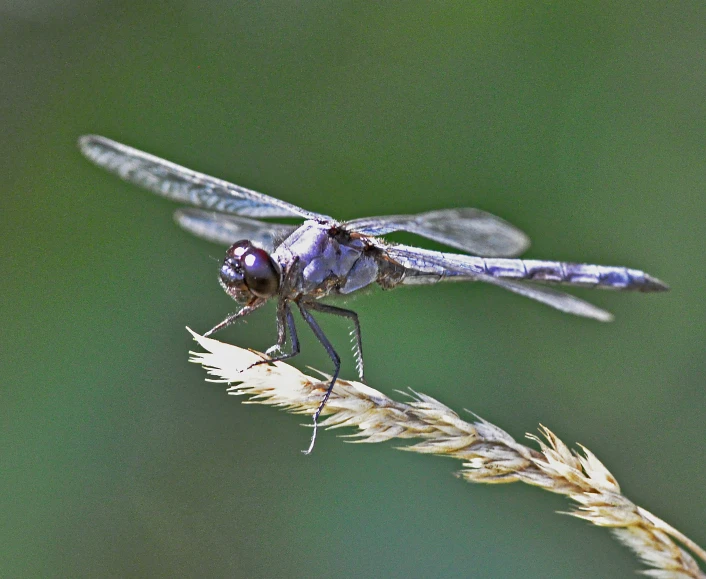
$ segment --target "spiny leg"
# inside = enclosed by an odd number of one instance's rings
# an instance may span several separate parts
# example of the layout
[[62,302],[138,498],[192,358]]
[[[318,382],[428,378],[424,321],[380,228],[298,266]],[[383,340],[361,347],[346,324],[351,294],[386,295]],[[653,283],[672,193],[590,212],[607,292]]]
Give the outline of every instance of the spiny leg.
[[317,427],[318,419],[329,398],[336,380],[339,374],[341,365],[340,358],[316,321],[306,308],[304,304],[297,302],[301,315],[308,324],[332,360],[335,367],[333,375],[325,394],[313,417],[313,423],[314,429],[309,448],[303,452],[310,455],[314,446],[317,433]]
[[286,311],[287,305],[287,300],[280,298],[277,304],[276,316],[277,326],[277,339],[276,343],[265,351],[268,356],[273,357],[282,353],[287,337],[286,329],[287,321]]
[[239,319],[248,315],[263,305],[267,300],[256,298],[249,302],[237,312],[228,316],[228,317],[204,334],[205,338],[233,324]]
[[[278,303],[277,314],[278,340],[275,347],[280,351],[286,343],[286,330],[288,327],[291,338],[292,347],[290,352],[269,357],[268,359],[258,361],[251,365],[248,369],[259,364],[282,361],[294,357],[300,353],[300,345],[290,306],[288,300],[283,299]],[[273,348],[267,350],[268,357]]]
[[309,309],[325,313],[341,316],[347,318],[353,322],[355,338],[354,347],[354,355],[356,359],[356,367],[361,381],[364,381],[364,368],[362,348],[361,330],[357,313],[353,311],[313,301],[306,301],[306,305]]

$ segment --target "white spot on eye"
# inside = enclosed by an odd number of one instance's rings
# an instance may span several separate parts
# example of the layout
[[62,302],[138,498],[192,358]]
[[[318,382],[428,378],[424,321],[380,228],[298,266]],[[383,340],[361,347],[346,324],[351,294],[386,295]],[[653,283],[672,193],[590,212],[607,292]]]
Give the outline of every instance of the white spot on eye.
[[247,248],[245,247],[240,247],[235,250],[234,250],[233,254],[234,256],[239,258],[245,252]]
[[246,256],[245,255],[244,261],[245,265],[249,267],[253,266],[254,265],[256,260],[256,256],[251,254]]

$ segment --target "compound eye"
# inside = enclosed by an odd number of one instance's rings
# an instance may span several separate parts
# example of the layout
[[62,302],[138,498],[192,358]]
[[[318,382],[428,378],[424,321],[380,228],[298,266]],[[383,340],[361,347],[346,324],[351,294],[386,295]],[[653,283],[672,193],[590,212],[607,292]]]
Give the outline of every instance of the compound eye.
[[276,294],[279,288],[279,272],[273,260],[267,252],[251,245],[242,255],[240,260],[244,273],[244,277],[245,283],[250,291],[258,297],[265,298],[271,297]]
[[226,259],[231,258],[237,261],[241,259],[244,253],[253,247],[249,240],[241,240],[231,245],[226,254]]
[[239,241],[231,246],[228,250],[225,258],[219,272],[220,283],[226,292],[238,302],[245,302],[252,297],[244,278],[244,273],[241,261],[244,253],[253,247],[249,241]]

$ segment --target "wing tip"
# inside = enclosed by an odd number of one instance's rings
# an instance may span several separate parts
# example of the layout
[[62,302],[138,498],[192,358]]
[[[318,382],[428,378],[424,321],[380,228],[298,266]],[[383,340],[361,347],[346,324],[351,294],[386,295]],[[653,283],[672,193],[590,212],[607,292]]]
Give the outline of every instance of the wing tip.
[[179,225],[182,226],[182,223],[188,221],[189,217],[187,213],[186,208],[179,208],[174,211],[172,216],[174,221]]
[[104,137],[93,134],[88,134],[78,137],[77,144],[79,149],[87,158],[92,159],[96,156],[96,147],[105,147],[110,141]]
[[509,257],[515,257],[524,254],[531,246],[531,240],[529,236],[525,233],[517,228],[511,225],[512,226],[516,235],[516,248],[512,250],[512,255]]
[[615,318],[613,314],[609,312],[604,310],[596,309],[594,315],[590,316],[598,321],[603,322],[612,322]]

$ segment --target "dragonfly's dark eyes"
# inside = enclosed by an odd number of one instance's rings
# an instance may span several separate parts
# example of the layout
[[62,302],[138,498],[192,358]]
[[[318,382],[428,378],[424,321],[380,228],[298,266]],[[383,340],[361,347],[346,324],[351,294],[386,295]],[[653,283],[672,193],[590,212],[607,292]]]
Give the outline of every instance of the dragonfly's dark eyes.
[[265,250],[253,247],[243,253],[241,260],[245,276],[245,283],[252,293],[259,297],[265,298],[270,297],[277,293],[279,286],[279,275],[275,265],[269,254]]
[[252,295],[262,298],[268,298],[276,294],[279,288],[279,273],[273,260],[267,252],[254,246],[249,241],[245,240],[233,244],[229,249],[220,271],[220,281],[227,293],[239,301],[247,301]]

